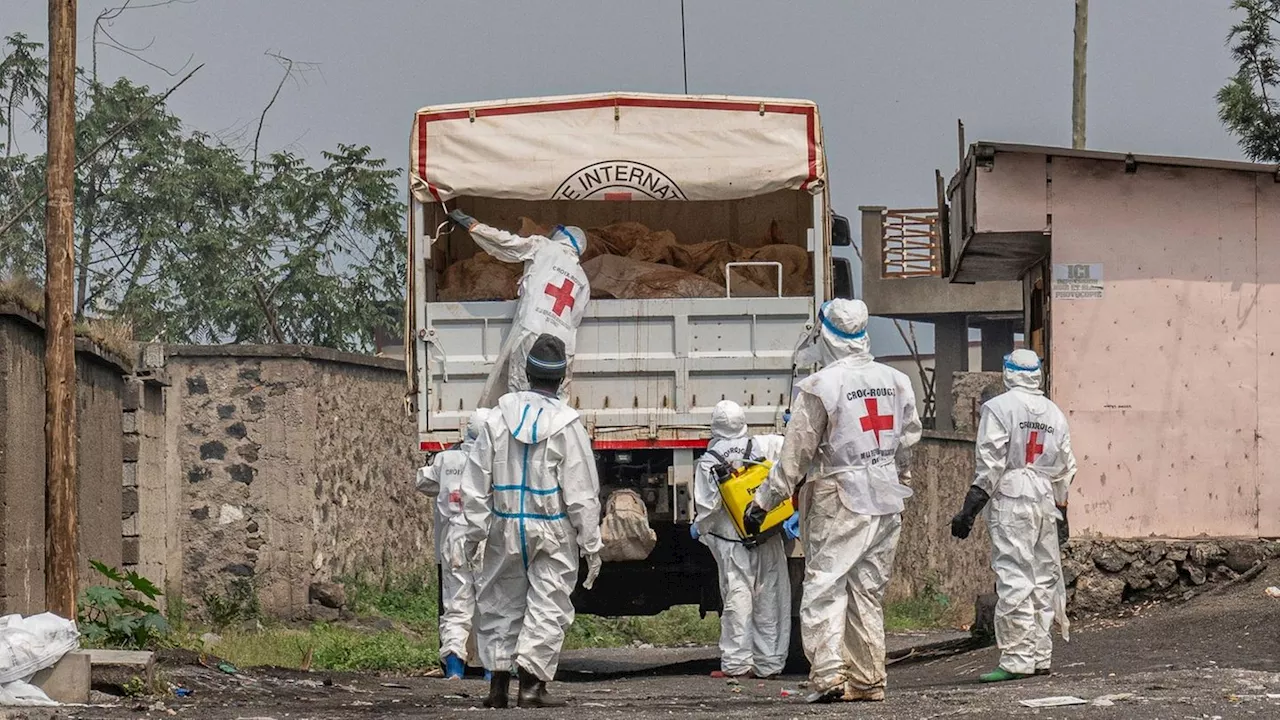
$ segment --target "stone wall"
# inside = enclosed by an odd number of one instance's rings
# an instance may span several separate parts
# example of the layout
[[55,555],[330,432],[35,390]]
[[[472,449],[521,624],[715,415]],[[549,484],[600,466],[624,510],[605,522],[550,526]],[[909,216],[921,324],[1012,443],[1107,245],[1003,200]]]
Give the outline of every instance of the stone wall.
[[[44,556],[45,552],[44,331],[39,319],[24,309],[0,306],[0,565],[0,607],[6,613],[30,613],[44,610]],[[76,350],[78,434],[78,519],[82,584],[98,582],[88,563],[92,559],[119,566],[121,559],[121,498],[122,476],[121,412],[124,378],[131,370],[130,363],[79,339]]]
[[897,550],[892,579],[886,596],[892,600],[906,599],[928,591],[945,593],[957,606],[969,607],[978,595],[991,592],[994,586],[994,575],[990,569],[990,544],[984,522],[978,521],[968,539],[960,541],[950,536],[950,519],[960,508],[973,478],[974,466],[974,445],[972,436],[926,431],[924,438],[914,449],[911,460],[913,496],[906,501],[902,532]]
[[955,432],[972,437],[976,435],[981,405],[1005,391],[1002,372],[964,372],[954,374],[953,383],[953,394],[955,399],[952,414]]
[[310,584],[358,574],[373,580],[416,570],[431,561],[430,503],[413,489],[413,476],[421,461],[413,419],[404,412],[405,383],[402,363],[320,349],[291,346],[169,346],[163,363],[171,386],[166,404],[167,476],[181,487],[177,534],[181,547],[181,573],[169,568],[169,587],[197,608],[207,596],[252,589],[265,613],[280,616],[298,615],[306,609]]
[[1138,540],[1071,539],[1064,550],[1063,569],[1069,592],[1069,606],[1075,615],[1110,611],[1125,602],[1177,598],[1198,592],[1203,586],[1232,581],[1262,566],[1271,558],[1280,556],[1280,543],[1254,539]]

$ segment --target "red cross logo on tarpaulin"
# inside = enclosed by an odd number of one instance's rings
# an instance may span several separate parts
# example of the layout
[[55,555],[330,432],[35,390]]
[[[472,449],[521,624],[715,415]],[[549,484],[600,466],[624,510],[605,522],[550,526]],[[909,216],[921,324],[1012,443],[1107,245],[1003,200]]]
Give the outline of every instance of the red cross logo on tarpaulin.
[[1026,464],[1030,465],[1034,463],[1038,457],[1042,455],[1044,451],[1044,446],[1040,439],[1040,431],[1031,431],[1026,448],[1025,460]]
[[566,278],[561,286],[557,288],[553,283],[548,283],[543,291],[554,299],[552,310],[558,317],[561,316],[566,308],[570,309],[574,307],[575,303],[573,292],[575,285],[573,281]]
[[894,428],[894,418],[892,414],[878,415],[878,398],[866,398],[864,402],[868,414],[861,419],[861,427],[864,432],[873,432],[878,446],[880,439],[880,432],[889,431]]

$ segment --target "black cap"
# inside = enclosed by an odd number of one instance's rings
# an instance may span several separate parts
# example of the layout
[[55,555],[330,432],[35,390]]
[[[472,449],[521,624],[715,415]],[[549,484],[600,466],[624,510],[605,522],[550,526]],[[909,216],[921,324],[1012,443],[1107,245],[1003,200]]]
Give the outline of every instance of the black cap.
[[529,352],[526,365],[526,371],[530,380],[538,380],[560,382],[565,377],[567,369],[566,351],[564,342],[555,336],[548,334],[542,334],[535,341]]

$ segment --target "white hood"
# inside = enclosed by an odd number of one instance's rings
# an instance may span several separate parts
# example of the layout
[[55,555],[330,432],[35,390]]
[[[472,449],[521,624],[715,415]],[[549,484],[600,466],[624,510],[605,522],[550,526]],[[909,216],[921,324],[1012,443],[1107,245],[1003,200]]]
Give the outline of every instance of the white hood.
[[579,417],[578,412],[561,401],[532,391],[505,394],[500,399],[497,407],[503,422],[511,436],[522,443],[532,445],[541,442],[558,433]]

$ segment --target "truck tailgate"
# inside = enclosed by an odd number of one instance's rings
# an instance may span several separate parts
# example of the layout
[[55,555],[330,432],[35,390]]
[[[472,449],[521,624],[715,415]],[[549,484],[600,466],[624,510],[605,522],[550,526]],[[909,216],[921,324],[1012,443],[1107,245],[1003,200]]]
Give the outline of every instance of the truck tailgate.
[[[690,440],[704,437],[713,405],[723,399],[735,400],[745,408],[750,426],[778,428],[790,391],[791,355],[796,344],[813,320],[813,300],[809,297],[786,298],[714,298],[627,300],[593,300],[578,331],[570,402],[582,412],[594,440]],[[427,327],[433,330],[427,395],[428,439],[443,442],[454,440],[478,398],[514,311],[515,302],[431,303],[426,304]]]

